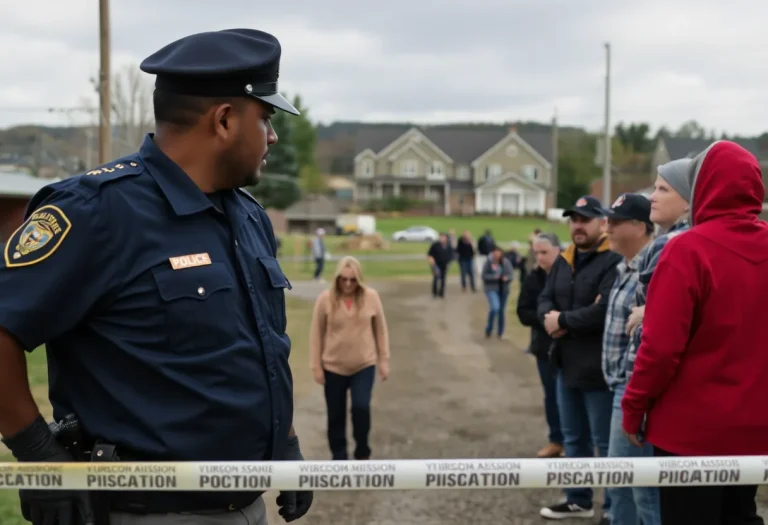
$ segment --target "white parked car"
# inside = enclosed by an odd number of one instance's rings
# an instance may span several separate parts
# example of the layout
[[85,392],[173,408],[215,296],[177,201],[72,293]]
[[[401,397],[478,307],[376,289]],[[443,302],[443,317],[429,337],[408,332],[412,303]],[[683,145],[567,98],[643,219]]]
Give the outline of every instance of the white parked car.
[[392,237],[394,241],[418,241],[425,242],[423,241],[433,242],[439,240],[439,232],[430,227],[424,226],[414,226],[404,230],[394,232]]

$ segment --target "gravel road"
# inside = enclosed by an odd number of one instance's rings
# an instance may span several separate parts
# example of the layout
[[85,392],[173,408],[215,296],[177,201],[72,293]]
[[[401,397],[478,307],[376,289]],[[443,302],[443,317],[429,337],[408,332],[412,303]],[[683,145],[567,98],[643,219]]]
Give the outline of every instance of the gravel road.
[[[508,319],[507,340],[486,340],[482,334],[487,302],[483,294],[462,293],[454,278],[447,286],[447,298],[443,301],[431,299],[428,282],[373,284],[381,294],[390,326],[392,353],[391,380],[375,385],[372,410],[372,447],[374,457],[380,459],[471,458],[495,458],[534,457],[537,449],[545,443],[546,429],[543,413],[541,388],[533,358],[523,352],[528,334],[513,317]],[[437,491],[315,492],[315,502],[309,514],[297,523],[311,525],[494,524],[523,525],[551,523],[538,516],[539,507],[560,500],[560,490],[441,490]],[[330,460],[325,435],[325,408],[320,386],[297,400],[295,423],[306,459]],[[293,295],[312,300],[323,287],[313,283],[294,283]],[[275,513],[274,493],[267,496],[271,525],[285,522]],[[599,522],[599,511],[594,519],[559,521],[564,525]],[[764,516],[768,492],[761,490]],[[597,489],[598,500],[602,498],[602,489]]]

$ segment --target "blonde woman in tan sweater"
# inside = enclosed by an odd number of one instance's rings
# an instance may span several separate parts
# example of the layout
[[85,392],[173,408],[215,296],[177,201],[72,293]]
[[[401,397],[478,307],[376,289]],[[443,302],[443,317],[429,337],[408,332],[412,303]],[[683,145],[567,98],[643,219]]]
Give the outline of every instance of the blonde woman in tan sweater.
[[324,387],[327,410],[327,436],[333,460],[348,460],[346,433],[347,403],[347,390],[351,391],[351,409],[353,433],[356,444],[354,455],[355,460],[366,460],[370,458],[369,436],[371,423],[370,408],[371,396],[377,368],[381,381],[387,380],[389,373],[389,341],[387,325],[381,300],[377,292],[364,284],[361,266],[357,259],[348,255],[340,260],[329,290],[322,292],[316,301],[310,331],[310,363],[316,382]]

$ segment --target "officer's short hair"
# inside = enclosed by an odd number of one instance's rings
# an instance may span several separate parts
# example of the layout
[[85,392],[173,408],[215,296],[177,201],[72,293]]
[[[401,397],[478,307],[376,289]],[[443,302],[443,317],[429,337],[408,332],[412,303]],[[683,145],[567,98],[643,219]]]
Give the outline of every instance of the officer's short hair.
[[215,105],[227,103],[231,104],[237,108],[241,107],[243,100],[233,97],[200,97],[173,93],[159,89],[155,89],[153,96],[154,116],[157,123],[171,124],[183,129],[195,126],[204,113]]

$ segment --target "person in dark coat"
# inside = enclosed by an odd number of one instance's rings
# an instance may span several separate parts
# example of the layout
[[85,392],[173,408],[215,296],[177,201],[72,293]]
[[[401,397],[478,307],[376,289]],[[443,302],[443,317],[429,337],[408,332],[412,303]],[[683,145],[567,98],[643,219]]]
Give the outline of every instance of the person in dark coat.
[[465,230],[462,235],[458,240],[456,250],[460,271],[460,276],[462,291],[466,291],[467,279],[469,280],[469,284],[472,292],[476,292],[475,284],[474,265],[475,251],[469,231]]
[[[593,197],[586,196],[578,199],[573,207],[564,212],[564,216],[570,217],[569,226],[572,243],[556,260],[547,279],[545,287],[538,300],[538,314],[547,332],[554,339],[552,355],[557,371],[558,406],[563,430],[566,456],[570,458],[593,457],[595,446],[600,457],[607,457],[610,435],[613,394],[606,383],[602,369],[603,334],[608,301],[617,273],[616,266],[623,257],[610,249],[610,243],[604,231],[605,217],[600,201]],[[590,487],[565,488],[566,501],[540,509],[541,516],[548,519],[591,518],[595,513],[593,506],[593,491]],[[603,518],[610,512],[610,495],[606,493],[603,506]]]
[[535,356],[544,394],[544,403],[546,420],[549,428],[548,444],[537,452],[537,456],[541,458],[561,456],[564,452],[557,400],[555,374],[549,359],[549,352],[552,341],[537,313],[538,298],[545,286],[547,276],[560,253],[560,245],[558,237],[552,232],[538,235],[531,243],[531,251],[535,254],[536,264],[521,285],[517,306],[517,315],[522,324],[531,328],[530,352]]
[[448,242],[448,237],[446,233],[441,233],[438,241],[434,242],[431,246],[427,254],[427,258],[433,275],[432,286],[432,294],[434,298],[444,298],[444,294],[446,281],[447,268],[452,256],[452,251]]

